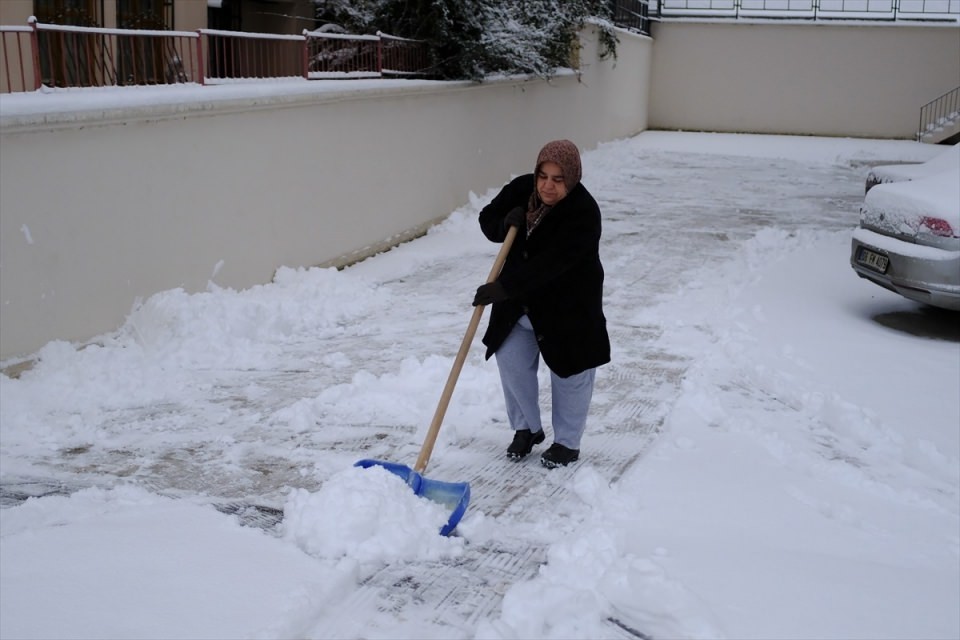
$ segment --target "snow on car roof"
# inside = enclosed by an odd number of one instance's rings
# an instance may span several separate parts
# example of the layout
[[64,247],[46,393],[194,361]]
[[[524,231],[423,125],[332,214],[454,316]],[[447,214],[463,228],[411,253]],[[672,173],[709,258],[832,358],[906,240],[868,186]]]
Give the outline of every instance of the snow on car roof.
[[955,229],[960,229],[960,165],[956,169],[937,172],[914,180],[880,184],[869,191],[864,198],[863,208],[873,211],[881,211],[901,219],[917,216],[925,216],[939,218],[947,221]]
[[956,180],[960,181],[960,143],[951,147],[925,162],[917,164],[906,164],[882,165],[874,167],[870,170],[870,174],[878,179],[882,183],[911,180],[915,180],[922,177],[945,171],[952,171]]

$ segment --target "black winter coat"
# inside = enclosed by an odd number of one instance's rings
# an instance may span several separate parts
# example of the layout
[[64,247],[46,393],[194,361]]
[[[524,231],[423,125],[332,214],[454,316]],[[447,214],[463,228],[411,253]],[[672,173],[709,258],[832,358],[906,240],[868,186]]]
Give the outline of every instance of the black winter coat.
[[[599,242],[601,235],[601,213],[596,201],[582,184],[578,184],[552,208],[527,238],[524,228],[520,228],[498,279],[510,298],[493,304],[489,324],[482,342],[487,346],[486,359],[490,358],[505,340],[520,317],[527,314],[534,329],[543,360],[554,373],[564,378],[610,362],[610,346],[602,304],[604,271],[599,256]],[[535,187],[534,173],[514,178],[480,213],[479,222],[483,233],[490,241],[502,243],[506,235],[502,219],[515,207],[527,208],[528,200]]]

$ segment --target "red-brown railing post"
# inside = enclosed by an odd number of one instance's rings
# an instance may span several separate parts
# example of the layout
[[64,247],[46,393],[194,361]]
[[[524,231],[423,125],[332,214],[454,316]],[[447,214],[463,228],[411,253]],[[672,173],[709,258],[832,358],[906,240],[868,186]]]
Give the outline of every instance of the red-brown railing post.
[[302,70],[304,79],[309,80],[309,50],[310,40],[307,34],[309,33],[307,29],[303,29],[302,36],[303,34],[304,40],[302,51]]
[[[0,41],[2,41],[2,46],[5,76],[7,80],[7,88],[6,93],[12,93],[12,81],[9,69],[9,56],[7,53],[7,38],[5,32],[0,32]],[[18,47],[18,58],[20,62],[21,78],[21,85],[25,87],[23,76],[23,71],[22,48],[19,47],[20,41],[20,36],[16,35]]]
[[[25,59],[24,55],[31,55],[29,51],[25,51],[29,35],[30,27],[5,27],[0,24],[0,41],[2,41],[2,56],[6,81],[4,87],[0,87],[0,93],[25,92],[31,90],[26,82],[26,69],[29,64]],[[11,68],[11,47],[9,39],[12,35],[17,64],[17,68]]]
[[196,30],[197,36],[197,58],[199,82],[201,86],[205,85],[205,71],[203,59],[203,37],[201,28]]
[[377,31],[377,70],[378,74],[382,77],[383,73],[383,39],[381,31]]
[[30,37],[34,70],[34,90],[39,90],[42,85],[42,77],[40,65],[40,61],[39,42],[37,26],[37,18],[31,15],[28,19],[28,23],[32,28]]

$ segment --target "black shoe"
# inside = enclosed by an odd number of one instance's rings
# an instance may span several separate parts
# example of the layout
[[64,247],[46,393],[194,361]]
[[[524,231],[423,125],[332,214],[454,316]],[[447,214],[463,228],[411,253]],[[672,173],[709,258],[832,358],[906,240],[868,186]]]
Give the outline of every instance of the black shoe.
[[524,457],[530,453],[534,445],[544,442],[545,436],[542,429],[535,433],[526,428],[521,430],[516,430],[513,440],[507,451],[507,457],[513,459],[518,460]]
[[579,459],[579,450],[571,449],[557,443],[553,443],[541,456],[541,463],[546,467],[551,469],[561,466],[565,466]]

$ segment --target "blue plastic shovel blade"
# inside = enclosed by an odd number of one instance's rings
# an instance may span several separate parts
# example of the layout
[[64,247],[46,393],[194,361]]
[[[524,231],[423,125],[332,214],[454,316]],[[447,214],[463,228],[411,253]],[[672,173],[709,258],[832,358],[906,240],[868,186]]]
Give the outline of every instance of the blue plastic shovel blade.
[[429,479],[406,465],[370,459],[357,461],[354,466],[365,468],[379,466],[402,478],[416,495],[440,504],[452,510],[451,515],[446,524],[439,530],[441,535],[447,536],[452,533],[463,516],[468,506],[470,498],[470,488],[468,483],[454,483]]

